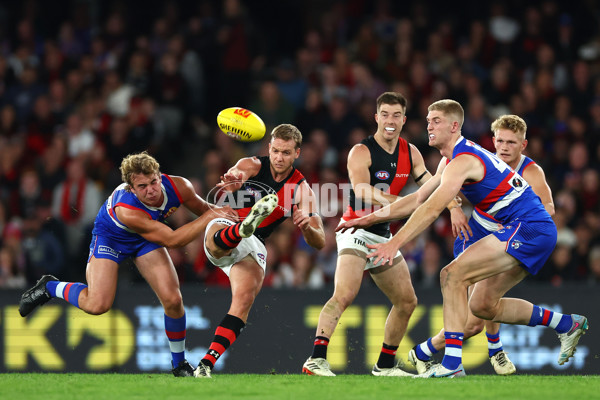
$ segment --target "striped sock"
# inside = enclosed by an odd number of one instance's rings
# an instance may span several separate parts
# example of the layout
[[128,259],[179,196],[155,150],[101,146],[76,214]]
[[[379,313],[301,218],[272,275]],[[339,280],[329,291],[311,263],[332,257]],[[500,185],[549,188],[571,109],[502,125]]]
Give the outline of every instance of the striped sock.
[[503,350],[502,345],[502,343],[500,339],[500,333],[494,334],[490,334],[486,332],[486,335],[488,343],[488,353],[490,358],[499,352]]
[[244,328],[245,324],[241,319],[227,313],[226,315],[217,328],[215,334],[213,341],[210,346],[208,351],[201,361],[203,364],[207,365],[212,369],[220,356],[225,352],[227,348],[231,346]]
[[79,295],[83,289],[87,288],[87,285],[80,283],[65,282],[55,281],[50,281],[46,283],[46,288],[52,297],[62,298],[73,305],[79,308]]
[[383,343],[379,358],[376,365],[380,368],[393,368],[396,354],[398,346],[391,346]]
[[445,353],[444,357],[442,361],[442,365],[446,368],[450,370],[454,370],[458,368],[462,361],[462,346],[464,337],[464,333],[460,332],[445,332],[445,345],[446,343]]
[[534,305],[532,315],[528,326],[533,326],[542,325],[547,326],[554,329],[558,333],[565,333],[569,331],[572,325],[572,319],[571,315],[564,315],[560,313],[551,311],[538,306]]
[[313,352],[311,356],[311,358],[327,358],[327,352],[328,346],[330,339],[326,337],[322,336],[317,336],[315,339],[314,343]]
[[431,359],[434,355],[440,351],[435,348],[432,343],[432,338],[429,338],[428,340],[418,345],[415,350],[417,358],[422,361],[427,361]]
[[165,331],[169,341],[170,350],[172,355],[172,363],[173,367],[177,367],[181,361],[185,360],[185,349],[186,327],[186,315],[185,314],[179,318],[171,318],[165,314],[164,317]]
[[234,249],[241,242],[242,238],[239,233],[239,229],[240,223],[238,223],[223,229],[217,231],[214,236],[214,241],[217,246],[225,250]]

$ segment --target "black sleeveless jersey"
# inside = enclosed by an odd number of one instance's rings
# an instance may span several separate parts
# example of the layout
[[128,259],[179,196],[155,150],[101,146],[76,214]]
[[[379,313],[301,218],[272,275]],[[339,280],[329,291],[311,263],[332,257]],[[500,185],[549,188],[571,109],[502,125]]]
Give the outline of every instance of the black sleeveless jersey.
[[[373,135],[360,142],[368,148],[371,156],[371,166],[369,167],[370,179],[370,185],[383,191],[394,195],[398,195],[406,184],[412,170],[412,160],[409,143],[400,136],[394,153],[390,154],[383,149],[376,141]],[[373,206],[356,197],[354,192],[351,188],[349,198],[349,204],[347,209],[343,216],[345,220],[357,218],[370,213],[374,211]],[[373,225],[365,230],[387,238],[391,235],[388,222]]]
[[246,217],[257,200],[269,194],[276,194],[278,197],[278,206],[259,226],[253,234],[263,242],[272,233],[274,229],[282,223],[285,219],[291,215],[291,209],[295,199],[296,192],[298,187],[305,179],[303,175],[293,166],[290,175],[280,182],[276,182],[273,178],[270,168],[269,156],[258,157],[261,163],[261,167],[259,173],[245,182],[240,189],[233,194],[236,199],[236,207],[230,204],[238,213],[241,218]]

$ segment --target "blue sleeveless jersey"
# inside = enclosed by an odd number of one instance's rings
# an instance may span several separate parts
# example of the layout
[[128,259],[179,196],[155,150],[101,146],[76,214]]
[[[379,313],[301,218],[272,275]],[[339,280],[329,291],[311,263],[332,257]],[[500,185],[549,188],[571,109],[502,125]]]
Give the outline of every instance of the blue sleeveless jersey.
[[[161,183],[164,200],[161,206],[157,207],[148,206],[143,203],[131,192],[126,190],[127,185],[123,183],[115,189],[102,206],[94,222],[93,237],[90,249],[96,257],[103,257],[104,253],[112,257],[103,258],[116,258],[120,261],[127,256],[139,256],[162,246],[147,241],[141,236],[123,224],[118,218],[115,212],[115,207],[124,207],[143,211],[151,219],[162,222],[177,210],[182,203],[181,196],[170,176],[163,173]],[[110,246],[101,241],[99,245],[98,238],[110,241]],[[100,254],[97,253],[100,246]]]
[[[480,182],[466,182],[460,190],[475,207],[469,223],[474,235],[466,241],[457,237],[454,247],[454,256],[457,257],[467,248],[489,234],[493,234],[501,241],[506,243],[506,251],[521,262],[523,267],[532,274],[536,274],[553,251],[556,241],[556,228],[550,216],[545,209],[539,198],[518,172],[523,172],[525,168],[534,162],[529,158],[522,156],[516,172],[496,156],[471,141],[461,138],[454,148],[452,159],[465,153],[477,157],[485,166],[485,176]],[[497,228],[499,224],[503,225],[501,229]]]
[[538,220],[551,220],[550,216],[546,211],[538,197],[524,179],[507,164],[492,153],[472,142],[461,137],[455,146],[452,157],[453,159],[463,154],[469,154],[478,158],[485,167],[485,177],[479,182],[466,182],[460,190],[474,206],[473,218],[487,230],[493,231],[497,229],[497,224],[507,224],[517,219]]

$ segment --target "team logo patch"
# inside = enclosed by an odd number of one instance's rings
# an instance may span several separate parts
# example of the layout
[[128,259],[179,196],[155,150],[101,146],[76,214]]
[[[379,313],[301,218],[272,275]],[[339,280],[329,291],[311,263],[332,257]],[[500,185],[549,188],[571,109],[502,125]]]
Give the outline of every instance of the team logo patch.
[[165,219],[172,215],[178,208],[179,207],[171,207],[164,215],[164,217]]
[[377,172],[376,171],[375,176],[376,178],[381,180],[385,180],[389,179],[390,175],[387,171],[382,170]]
[[516,188],[518,188],[523,187],[523,183],[520,179],[515,177],[512,181],[512,186]]
[[516,250],[522,245],[522,242],[521,242],[517,240],[516,240],[511,243],[511,247]]
[[257,255],[260,260],[265,261],[266,259],[265,255],[261,253],[258,253]]
[[100,245],[98,248],[98,254],[106,254],[117,258],[120,252],[117,251],[109,247],[104,245]]

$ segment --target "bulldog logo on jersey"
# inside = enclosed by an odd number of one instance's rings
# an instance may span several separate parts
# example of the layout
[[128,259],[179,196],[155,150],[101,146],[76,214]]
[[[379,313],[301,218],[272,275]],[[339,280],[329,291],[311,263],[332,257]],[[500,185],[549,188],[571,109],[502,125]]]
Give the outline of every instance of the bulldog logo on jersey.
[[523,187],[523,182],[517,177],[515,177],[512,181],[512,186],[516,188],[520,188]]
[[377,172],[376,171],[375,176],[376,178],[381,180],[385,180],[389,179],[390,175],[387,171],[382,170]]

